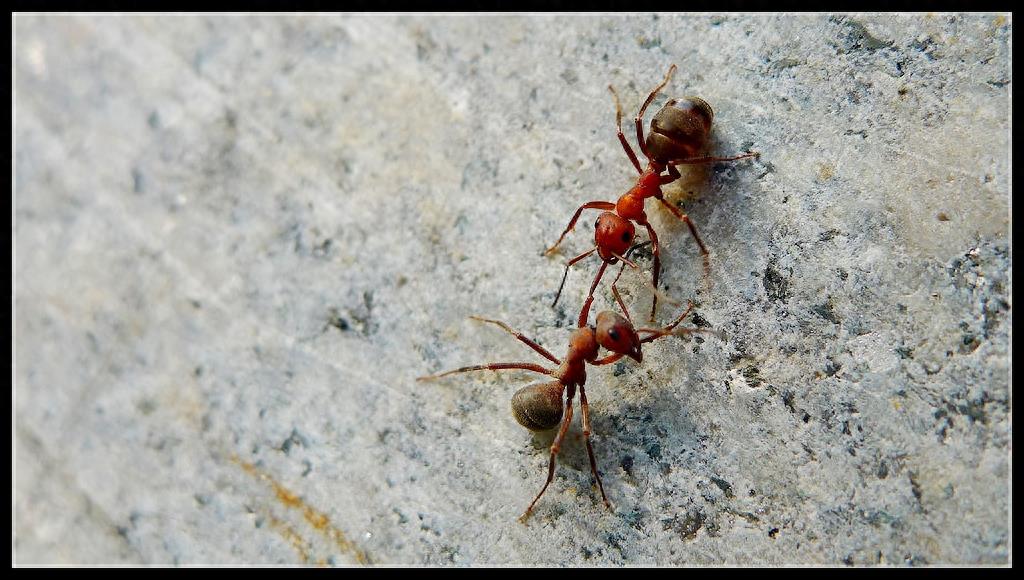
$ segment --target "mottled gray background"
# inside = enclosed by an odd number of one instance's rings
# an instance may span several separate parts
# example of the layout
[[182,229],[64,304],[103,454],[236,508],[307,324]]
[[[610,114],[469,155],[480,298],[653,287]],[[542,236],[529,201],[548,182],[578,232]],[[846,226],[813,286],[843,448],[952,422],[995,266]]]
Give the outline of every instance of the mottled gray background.
[[[1006,564],[1009,552],[1010,320],[1009,173],[1010,15],[585,15],[549,16],[18,15],[15,19],[15,562],[20,563],[428,565]],[[557,309],[549,308],[566,258],[589,247],[592,213],[552,259],[540,256],[582,202],[623,194],[636,176],[616,140],[609,82],[617,86],[629,118],[673,62],[680,70],[649,113],[671,96],[700,94],[716,108],[714,152],[762,151],[758,161],[695,168],[665,193],[691,213],[711,250],[711,276],[702,283],[699,256],[686,228],[651,202],[647,208],[663,242],[666,294],[698,304],[693,322],[726,335],[664,339],[647,347],[644,362],[593,369],[589,382],[597,458],[615,512],[606,512],[592,483],[577,418],[553,483],[527,527],[515,521],[544,480],[551,434],[532,436],[511,419],[509,395],[535,377],[521,372],[464,374],[438,383],[416,383],[418,375],[490,360],[543,360],[497,328],[467,320],[470,314],[501,318],[561,355],[597,262],[578,266]],[[624,300],[643,319],[652,296],[642,275],[624,274]],[[678,309],[663,303],[658,318],[668,321]],[[611,304],[602,284],[595,309]]]

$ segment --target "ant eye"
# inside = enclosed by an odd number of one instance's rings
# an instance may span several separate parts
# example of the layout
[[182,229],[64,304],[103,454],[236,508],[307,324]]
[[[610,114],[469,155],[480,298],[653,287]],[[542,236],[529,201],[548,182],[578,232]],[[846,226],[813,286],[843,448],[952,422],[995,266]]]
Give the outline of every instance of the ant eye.
[[608,331],[608,335],[612,340],[617,341],[619,340],[619,334],[617,330],[613,328]]
[[629,242],[630,240],[630,233],[628,232],[624,232],[622,235],[622,241],[625,242]]

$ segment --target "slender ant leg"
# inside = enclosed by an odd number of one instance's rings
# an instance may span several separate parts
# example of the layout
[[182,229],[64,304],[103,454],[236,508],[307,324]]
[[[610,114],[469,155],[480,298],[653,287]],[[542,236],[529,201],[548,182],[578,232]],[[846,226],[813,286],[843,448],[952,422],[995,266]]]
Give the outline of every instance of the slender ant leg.
[[696,229],[694,224],[687,214],[683,213],[671,204],[660,195],[656,198],[676,217],[685,223],[688,227],[692,235],[700,248],[701,253],[705,255],[709,253]]
[[560,237],[553,246],[547,249],[544,254],[547,255],[553,252],[562,241],[567,234],[574,228],[583,210],[587,209],[614,210],[616,203],[599,201],[594,201],[583,204],[579,207]]
[[613,87],[609,84],[608,88],[614,97],[616,108],[617,136],[622,146],[630,160],[638,172],[642,174],[642,169],[637,157],[626,139],[621,128],[622,108],[617,94]]
[[416,381],[424,381],[433,380],[457,373],[480,370],[492,370],[515,369],[526,370],[555,377],[556,371],[547,369],[539,365],[530,363],[520,362],[513,362],[511,363],[493,363],[463,367],[435,375],[431,375],[417,378]]
[[587,257],[597,250],[596,247],[580,255],[575,257],[567,263],[565,269],[562,280],[555,298],[552,304],[552,309],[556,306],[565,283],[570,267],[581,260]]
[[[652,279],[654,290],[657,291],[661,268],[660,261],[660,248],[657,235],[650,223],[645,221],[644,225],[647,231],[652,244],[653,252],[653,270]],[[656,291],[654,292],[650,320],[654,322],[658,297]]]
[[600,476],[596,466],[596,462],[590,438],[591,433],[589,415],[589,409],[584,386],[580,384],[580,400],[582,415],[583,434],[587,449],[592,472],[601,493],[604,504],[610,511],[612,508],[605,494]]
[[565,412],[560,429],[550,449],[550,454],[548,475],[544,485],[538,494],[530,504],[524,513],[520,516],[519,520],[524,523],[531,513],[536,503],[542,496],[553,479],[554,471],[556,462],[556,458],[560,450],[561,445],[570,425],[573,413],[573,409],[572,402],[575,395],[575,386],[570,385],[566,394]]
[[742,155],[724,158],[716,157],[707,157],[680,159],[672,160],[667,163],[670,167],[675,165],[698,164],[731,161],[760,156],[758,152],[751,152]]
[[523,334],[516,331],[503,322],[496,320],[488,319],[476,316],[469,316],[474,320],[491,323],[500,327],[512,335],[535,351],[554,363],[559,365],[563,362],[534,341],[524,336]]
[[587,298],[581,311],[578,323],[579,328],[587,325],[590,307],[594,299],[594,293],[596,288],[608,265],[608,262],[601,261],[602,263],[591,287]]
[[643,117],[647,107],[649,106],[655,97],[668,83],[676,69],[676,65],[672,64],[669,69],[663,82],[656,87],[649,95],[642,106],[634,120],[636,128],[637,138],[641,150],[645,156],[650,160],[650,155],[647,150],[643,132]]

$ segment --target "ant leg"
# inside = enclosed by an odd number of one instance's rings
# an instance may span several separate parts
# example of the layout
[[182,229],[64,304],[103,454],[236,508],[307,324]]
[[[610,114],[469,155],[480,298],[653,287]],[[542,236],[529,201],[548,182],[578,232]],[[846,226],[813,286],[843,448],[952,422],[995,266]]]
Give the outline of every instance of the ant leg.
[[669,81],[676,69],[676,65],[672,64],[669,69],[664,80],[651,92],[645,101],[634,120],[636,127],[637,138],[642,152],[649,160],[650,157],[646,148],[645,139],[643,133],[643,117],[646,109],[661,90]]
[[582,327],[586,326],[589,315],[589,310],[594,298],[594,293],[596,288],[608,265],[608,262],[603,262],[590,289],[589,294],[582,309],[581,310],[578,322],[578,327]]
[[568,430],[572,417],[573,412],[572,401],[575,394],[575,386],[570,386],[566,396],[566,408],[560,429],[550,449],[549,469],[547,478],[544,485],[538,494],[530,504],[524,513],[520,517],[519,519],[523,524],[532,512],[534,506],[547,489],[553,478],[557,454],[559,453],[561,444]]
[[686,224],[699,247],[702,255],[703,265],[704,280],[710,282],[710,262],[709,253],[698,233],[692,221],[687,214],[681,212],[662,197],[658,196],[659,201],[672,212],[675,216]]
[[722,158],[718,157],[707,157],[680,159],[672,160],[668,162],[668,166],[690,164],[703,164],[708,163],[732,161],[759,156],[759,152],[749,152],[742,155],[731,157]]
[[552,304],[552,309],[556,306],[565,283],[570,267],[579,261],[585,258],[597,250],[596,247],[574,258],[567,263],[565,269],[562,280],[555,298]]
[[642,328],[637,330],[638,333],[642,331],[652,333],[652,336],[641,339],[641,343],[646,342],[650,342],[660,337],[668,334],[680,323],[685,319],[688,314],[692,311],[694,304],[690,301],[686,310],[676,319],[668,325],[662,328],[658,329]]
[[607,365],[613,363],[617,361],[625,355],[622,354],[614,353],[604,357],[596,360],[590,363],[595,366]]
[[699,245],[701,253],[705,255],[709,253],[698,233],[692,221],[687,214],[681,212],[662,197],[658,197],[659,201],[672,212],[675,216],[686,224],[695,240]]
[[626,265],[629,265],[635,269],[639,268],[634,263],[629,262],[628,258],[635,249],[651,244],[651,240],[637,244],[630,247],[622,258],[623,264],[620,270],[612,284],[612,291],[615,298],[623,312],[626,319],[632,324],[631,316],[628,309],[624,303],[617,287],[617,283],[621,276]]
[[650,333],[650,335],[640,340],[641,343],[646,343],[671,334],[676,335],[696,333],[704,333],[714,335],[724,339],[723,333],[709,329],[699,328],[682,328],[675,331],[675,327],[690,313],[694,306],[693,302],[688,302],[688,308],[679,317],[670,324],[660,329],[642,328],[635,330],[638,332]]
[[[626,264],[624,261],[619,272],[611,285],[613,294],[628,321],[632,324],[632,320],[630,314],[623,301],[616,285],[624,270]],[[582,397],[582,388],[581,390],[581,399]]]
[[617,136],[623,148],[638,172],[642,174],[642,169],[637,157],[623,134],[621,126],[622,110],[620,102],[617,94],[613,87],[609,84],[608,88],[614,97],[616,108]]
[[605,494],[599,473],[596,466],[596,462],[590,440],[590,425],[588,404],[585,392],[584,386],[580,384],[580,401],[582,412],[582,417],[583,433],[588,453],[592,473],[598,485],[605,506],[610,510],[612,509],[610,503]]
[[535,351],[556,364],[560,365],[562,361],[556,357],[537,343],[511,328],[503,322],[495,320],[474,316],[469,317],[482,322],[488,322],[497,325],[514,336],[519,340],[531,348]]
[[660,275],[660,248],[657,235],[655,231],[648,221],[643,224],[647,230],[650,239],[652,243],[653,251],[653,266],[652,281],[655,291],[653,298],[650,320],[654,322],[658,297],[657,292],[657,287]]
[[588,209],[614,210],[616,203],[597,201],[593,201],[584,204],[578,208],[572,219],[570,220],[569,224],[555,244],[544,252],[544,255],[548,255],[554,251],[564,238],[575,226],[583,210]]
[[416,378],[417,381],[424,381],[433,380],[453,374],[478,370],[490,370],[517,369],[526,370],[552,376],[556,376],[556,371],[547,369],[536,364],[521,362],[516,362],[512,363],[491,363],[464,367],[438,374],[421,377]]
[[681,175],[677,168],[673,165],[668,165],[667,167],[668,175],[659,175],[660,185],[666,185],[675,181],[681,177]]

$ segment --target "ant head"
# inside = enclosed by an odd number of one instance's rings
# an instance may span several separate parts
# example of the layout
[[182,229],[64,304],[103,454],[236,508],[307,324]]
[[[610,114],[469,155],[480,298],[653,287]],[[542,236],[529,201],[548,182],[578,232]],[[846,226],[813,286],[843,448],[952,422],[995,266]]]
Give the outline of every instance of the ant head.
[[635,228],[632,222],[612,212],[604,212],[598,218],[595,224],[595,240],[600,257],[607,262],[616,262],[614,255],[625,256],[635,237]]
[[598,314],[596,321],[596,339],[599,344],[610,351],[628,356],[638,362],[642,362],[641,344],[638,336],[632,325],[627,319],[612,311],[603,311]]
[[580,356],[587,361],[591,361],[596,360],[599,350],[599,345],[594,328],[590,326],[578,328],[574,330],[570,338],[569,351],[572,354],[567,358],[572,358],[574,354]]

